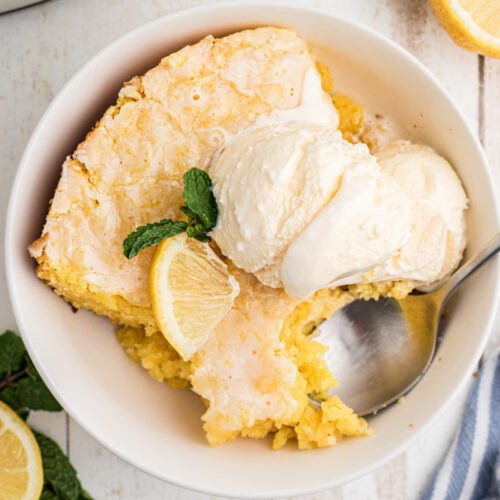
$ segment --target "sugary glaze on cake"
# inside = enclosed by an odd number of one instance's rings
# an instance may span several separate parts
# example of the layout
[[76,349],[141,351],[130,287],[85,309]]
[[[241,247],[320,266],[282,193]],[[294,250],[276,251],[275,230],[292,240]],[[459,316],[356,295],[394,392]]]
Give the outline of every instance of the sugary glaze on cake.
[[296,108],[300,103],[304,78],[309,69],[316,71],[315,64],[304,41],[288,29],[260,28],[241,32],[219,39],[210,36],[163,59],[160,64],[141,77],[136,77],[122,87],[117,104],[109,109],[93,130],[63,165],[61,179],[53,199],[41,238],[30,246],[30,252],[38,261],[38,275],[76,307],[83,307],[107,316],[116,323],[156,329],[150,306],[147,283],[148,271],[154,249],[148,249],[132,260],[127,260],[122,253],[122,240],[137,226],[164,218],[179,218],[182,201],[182,175],[192,167],[206,169],[214,154],[228,137],[252,125],[258,117],[276,110]]

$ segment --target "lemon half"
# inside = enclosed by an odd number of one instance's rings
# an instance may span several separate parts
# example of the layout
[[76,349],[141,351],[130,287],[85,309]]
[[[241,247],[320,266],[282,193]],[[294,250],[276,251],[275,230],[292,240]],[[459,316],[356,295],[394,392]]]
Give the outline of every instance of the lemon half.
[[496,0],[428,0],[440,23],[454,41],[460,46],[470,51],[496,58],[500,58],[500,2]]
[[219,321],[229,312],[239,291],[238,281],[230,274],[226,265],[215,253],[207,243],[203,243],[182,233],[174,237],[164,240],[158,245],[150,270],[150,295],[157,324],[167,340],[178,352],[184,360],[189,360],[210,335]]
[[43,476],[42,461],[39,446],[32,432],[22,419],[8,406],[0,401],[0,500],[29,500],[38,499],[41,493],[43,485]]

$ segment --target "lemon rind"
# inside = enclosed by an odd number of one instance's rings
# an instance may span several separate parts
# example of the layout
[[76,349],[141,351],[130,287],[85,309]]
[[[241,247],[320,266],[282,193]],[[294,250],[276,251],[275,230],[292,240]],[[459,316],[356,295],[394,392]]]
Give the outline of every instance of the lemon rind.
[[438,20],[442,26],[455,43],[461,47],[472,52],[481,54],[495,58],[500,58],[500,39],[483,30],[474,20],[468,11],[456,0],[429,0],[432,9]]

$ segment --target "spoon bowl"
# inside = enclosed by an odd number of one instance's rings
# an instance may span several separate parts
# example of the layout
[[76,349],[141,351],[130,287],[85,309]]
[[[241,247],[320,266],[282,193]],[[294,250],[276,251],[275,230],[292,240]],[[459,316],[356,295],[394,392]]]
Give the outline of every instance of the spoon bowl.
[[360,299],[352,301],[334,314],[319,327],[315,340],[330,347],[324,358],[340,384],[332,392],[338,396],[359,415],[375,413],[396,401],[411,390],[423,376],[430,365],[436,350],[440,323],[445,303],[460,285],[495,254],[500,250],[500,235],[497,235],[485,248],[461,267],[438,289],[430,293],[410,295],[403,299],[387,298],[366,300]]

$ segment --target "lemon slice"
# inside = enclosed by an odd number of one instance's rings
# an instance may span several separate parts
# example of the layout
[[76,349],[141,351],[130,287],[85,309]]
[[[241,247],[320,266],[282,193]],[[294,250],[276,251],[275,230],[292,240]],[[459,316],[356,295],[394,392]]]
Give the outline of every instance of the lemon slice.
[[214,252],[207,243],[203,243],[182,233],[174,237],[164,240],[158,246],[150,270],[150,295],[156,320],[160,329],[167,340],[178,352],[184,360],[189,360],[210,335],[217,324],[230,310],[239,291],[238,281],[230,274],[226,265]]
[[43,485],[43,473],[40,449],[34,436],[30,429],[16,413],[4,403],[0,402],[0,500],[29,500],[38,499],[41,493]]
[[500,3],[496,0],[428,0],[440,23],[454,41],[460,46],[473,52],[500,59]]

